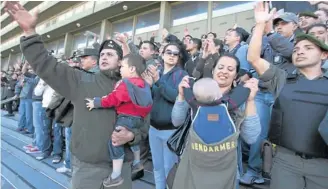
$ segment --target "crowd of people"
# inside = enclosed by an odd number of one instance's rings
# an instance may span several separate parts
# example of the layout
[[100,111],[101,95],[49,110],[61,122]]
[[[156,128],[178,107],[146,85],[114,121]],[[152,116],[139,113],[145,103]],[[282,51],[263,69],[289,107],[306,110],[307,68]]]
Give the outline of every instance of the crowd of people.
[[[255,24],[250,33],[237,25],[227,30],[223,41],[217,38],[216,33],[210,32],[197,38],[185,30],[182,40],[162,29],[162,42],[155,42],[153,37],[148,41],[140,39],[140,44],[135,45],[130,35],[117,33],[112,39],[108,38],[100,44],[95,42],[92,48],[75,51],[69,59],[62,55],[54,55],[46,49],[40,35],[35,32],[37,17],[32,15],[16,2],[5,2],[5,9],[24,31],[24,35],[21,39],[21,49],[26,61],[20,66],[10,67],[7,72],[1,71],[1,87],[7,89],[7,98],[14,97],[19,100],[19,115],[18,131],[33,136],[33,143],[24,147],[27,153],[38,153],[37,160],[53,157],[52,163],[61,163],[65,144],[64,166],[57,169],[61,173],[72,172],[72,189],[112,187],[132,189],[131,175],[143,170],[143,163],[151,153],[156,189],[174,188],[203,189],[236,189],[240,183],[245,185],[264,184],[266,179],[270,179],[270,189],[297,189],[301,188],[318,189],[328,188],[328,177],[326,171],[328,167],[328,71],[328,11],[326,2],[311,2],[311,4],[324,4],[316,11],[295,13],[278,11],[269,8],[268,2],[257,2],[254,11]],[[190,126],[182,155],[178,156],[168,145],[168,140],[182,127]],[[264,143],[271,145],[272,161],[264,162]],[[7,104],[8,116],[13,116],[11,101]],[[176,174],[170,185],[167,178],[169,174]],[[269,170],[264,170],[263,164],[269,164]],[[248,165],[243,171],[243,162]]]

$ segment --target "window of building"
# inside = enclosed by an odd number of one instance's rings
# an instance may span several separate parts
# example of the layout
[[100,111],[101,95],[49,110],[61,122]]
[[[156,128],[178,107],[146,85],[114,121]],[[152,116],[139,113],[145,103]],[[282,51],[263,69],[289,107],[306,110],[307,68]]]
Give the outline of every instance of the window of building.
[[172,5],[171,12],[171,20],[172,26],[176,26],[189,23],[207,19],[208,3],[209,2],[185,2],[180,4],[174,5]]
[[213,6],[212,11],[213,9],[212,16],[212,17],[216,17],[225,15],[232,14],[249,10],[253,9],[254,1],[216,1],[218,2],[213,2]]
[[87,40],[86,36],[82,33],[80,33],[75,35],[74,36],[73,49],[76,50],[85,48],[87,45]]
[[155,11],[155,12],[148,13],[143,15],[137,16],[136,33],[136,35],[143,33],[149,32],[151,31],[155,31],[159,29],[159,23],[160,13],[159,11]]
[[75,9],[75,14],[77,14],[83,12],[84,8],[84,3],[79,6],[73,9]]
[[7,68],[8,62],[8,58],[10,57],[4,57],[6,58],[1,58],[1,70],[5,70]]
[[57,53],[56,51],[57,54],[64,53],[64,47],[65,37],[60,39],[59,38],[57,48]]
[[22,55],[22,53],[18,53],[16,54],[12,54],[11,56],[9,65],[14,65],[18,63],[21,63]]
[[133,18],[131,18],[127,20],[121,22],[113,23],[113,30],[114,34],[115,32],[124,33],[129,33],[127,34],[132,35],[133,27]]
[[52,49],[55,53],[57,49],[57,45],[58,41],[52,41],[47,43],[46,42],[45,46],[48,51],[52,51]]
[[[101,27],[98,23],[97,26],[95,26],[91,28],[86,30],[87,31],[91,33],[89,34],[94,34],[98,36],[99,37],[97,37],[99,41]],[[90,47],[94,47],[91,45],[93,45],[95,38],[94,40],[94,36],[90,36],[92,35],[88,36],[87,42],[87,46]]]

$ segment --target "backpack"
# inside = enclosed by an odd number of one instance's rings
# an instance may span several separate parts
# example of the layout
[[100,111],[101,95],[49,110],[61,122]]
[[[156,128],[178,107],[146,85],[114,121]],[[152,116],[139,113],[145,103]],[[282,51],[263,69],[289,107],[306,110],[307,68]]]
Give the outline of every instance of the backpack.
[[211,106],[199,106],[192,122],[192,126],[197,134],[206,144],[210,144],[219,142],[237,132],[236,127],[228,111],[226,104],[222,103],[217,105]]

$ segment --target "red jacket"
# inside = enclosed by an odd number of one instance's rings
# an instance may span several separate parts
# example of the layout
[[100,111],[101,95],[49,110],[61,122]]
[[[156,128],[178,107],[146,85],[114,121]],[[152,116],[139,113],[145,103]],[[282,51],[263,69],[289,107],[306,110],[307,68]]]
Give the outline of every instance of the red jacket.
[[[129,90],[134,90],[130,86],[130,89],[129,89],[126,83],[121,80],[116,84],[115,88],[112,93],[109,94],[101,99],[101,107],[106,108],[115,107],[116,109],[117,114],[122,114],[135,116],[139,116],[143,118],[144,118],[150,113],[152,106],[152,104],[151,104],[147,106],[141,106],[133,102],[131,98],[130,97]],[[133,78],[128,78],[129,82],[136,86],[142,90],[148,90],[145,87],[150,87],[144,83],[146,82],[141,78],[137,77]],[[151,101],[153,100],[151,99],[147,99]],[[149,92],[150,92],[150,88],[149,88]]]

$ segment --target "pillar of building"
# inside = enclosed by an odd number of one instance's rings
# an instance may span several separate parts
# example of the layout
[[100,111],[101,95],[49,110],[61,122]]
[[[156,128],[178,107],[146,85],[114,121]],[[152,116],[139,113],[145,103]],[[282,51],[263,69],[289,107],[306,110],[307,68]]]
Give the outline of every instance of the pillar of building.
[[70,56],[72,55],[73,47],[73,35],[71,33],[67,33],[65,34],[64,47],[64,52],[65,56],[69,57]]
[[6,62],[2,62],[1,65],[1,70],[3,70],[7,71],[9,67],[11,58],[12,58],[12,53],[9,53],[9,54],[8,58]]
[[134,41],[134,39],[136,32],[137,20],[137,16],[134,16],[133,18],[133,22],[132,35],[132,41]]
[[106,19],[102,21],[101,24],[100,36],[99,43],[101,43],[108,38],[107,37],[107,36],[111,36],[112,30],[113,32],[113,27],[111,22],[110,22]]
[[212,30],[212,16],[213,10],[212,12],[213,6],[213,2],[211,1],[209,1],[208,4],[207,20],[207,33],[211,32]]
[[161,39],[162,39],[162,29],[166,28],[168,31],[171,26],[171,7],[169,3],[170,2],[165,1],[161,1],[160,8],[160,14],[159,27],[158,38]]

